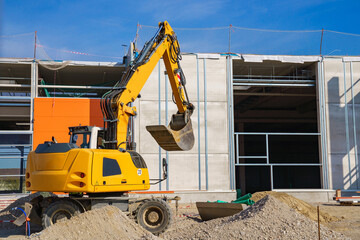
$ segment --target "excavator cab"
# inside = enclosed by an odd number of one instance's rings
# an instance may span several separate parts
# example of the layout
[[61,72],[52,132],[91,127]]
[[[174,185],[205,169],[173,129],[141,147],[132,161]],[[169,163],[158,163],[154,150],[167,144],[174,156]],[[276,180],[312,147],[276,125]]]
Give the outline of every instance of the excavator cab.
[[104,148],[103,145],[104,131],[102,128],[93,126],[77,126],[73,127],[69,127],[69,132],[70,138],[69,142],[70,144],[74,144],[78,147],[81,148],[96,149],[100,148]]

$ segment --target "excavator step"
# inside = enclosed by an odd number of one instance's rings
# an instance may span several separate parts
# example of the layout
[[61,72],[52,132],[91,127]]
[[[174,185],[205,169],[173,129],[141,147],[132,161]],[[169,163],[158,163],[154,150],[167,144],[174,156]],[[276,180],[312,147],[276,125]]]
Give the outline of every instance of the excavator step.
[[151,134],[154,139],[156,140],[160,147],[167,151],[184,151],[191,150],[194,144],[194,137],[192,124],[190,119],[187,124],[181,129],[177,131],[163,125],[156,125],[146,126],[147,131]]

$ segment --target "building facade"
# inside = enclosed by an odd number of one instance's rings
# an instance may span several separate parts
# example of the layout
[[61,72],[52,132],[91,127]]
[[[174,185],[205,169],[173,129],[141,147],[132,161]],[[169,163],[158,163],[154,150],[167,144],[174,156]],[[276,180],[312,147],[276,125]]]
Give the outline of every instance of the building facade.
[[[148,166],[151,178],[162,178],[162,159],[166,157],[169,167],[167,180],[150,188],[155,191],[188,191],[233,194],[236,189],[242,193],[279,189],[287,190],[306,189],[339,189],[356,190],[360,189],[358,141],[360,143],[359,104],[360,57],[281,56],[274,55],[208,54],[183,54],[182,67],[186,76],[188,94],[196,109],[192,117],[196,145],[189,152],[167,152],[159,148],[145,128],[146,125],[168,124],[172,114],[177,111],[172,99],[171,89],[164,73],[165,68],[162,62],[157,65],[135,103],[139,113],[135,120],[135,137],[138,152],[143,156]],[[27,153],[39,144],[53,136],[59,141],[68,141],[67,127],[80,124],[102,126],[102,117],[99,106],[99,98],[119,80],[124,70],[124,65],[118,63],[69,61],[49,62],[30,59],[4,59],[0,60],[0,169],[0,182],[13,181],[13,185],[3,184],[1,190],[20,191]]]

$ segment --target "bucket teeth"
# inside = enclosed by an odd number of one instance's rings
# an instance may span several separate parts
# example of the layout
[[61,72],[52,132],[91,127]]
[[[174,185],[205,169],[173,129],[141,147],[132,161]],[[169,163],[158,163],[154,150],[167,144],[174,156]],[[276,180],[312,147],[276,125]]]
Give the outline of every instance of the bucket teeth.
[[186,151],[191,150],[194,144],[194,137],[192,124],[190,119],[185,126],[179,130],[174,130],[169,127],[162,125],[156,125],[146,126],[147,131],[151,134],[154,139],[156,140],[160,147],[167,151]]

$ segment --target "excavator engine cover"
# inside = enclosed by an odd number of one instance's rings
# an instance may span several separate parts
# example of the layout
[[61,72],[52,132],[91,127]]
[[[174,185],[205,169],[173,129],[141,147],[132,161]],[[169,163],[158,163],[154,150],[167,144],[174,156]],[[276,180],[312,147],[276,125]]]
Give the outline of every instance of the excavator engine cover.
[[191,119],[189,119],[185,122],[184,120],[182,124],[180,124],[181,120],[173,116],[172,120],[168,127],[161,125],[156,125],[146,126],[147,131],[151,134],[154,139],[156,140],[160,147],[167,151],[184,151],[191,150],[194,144],[194,137]]

